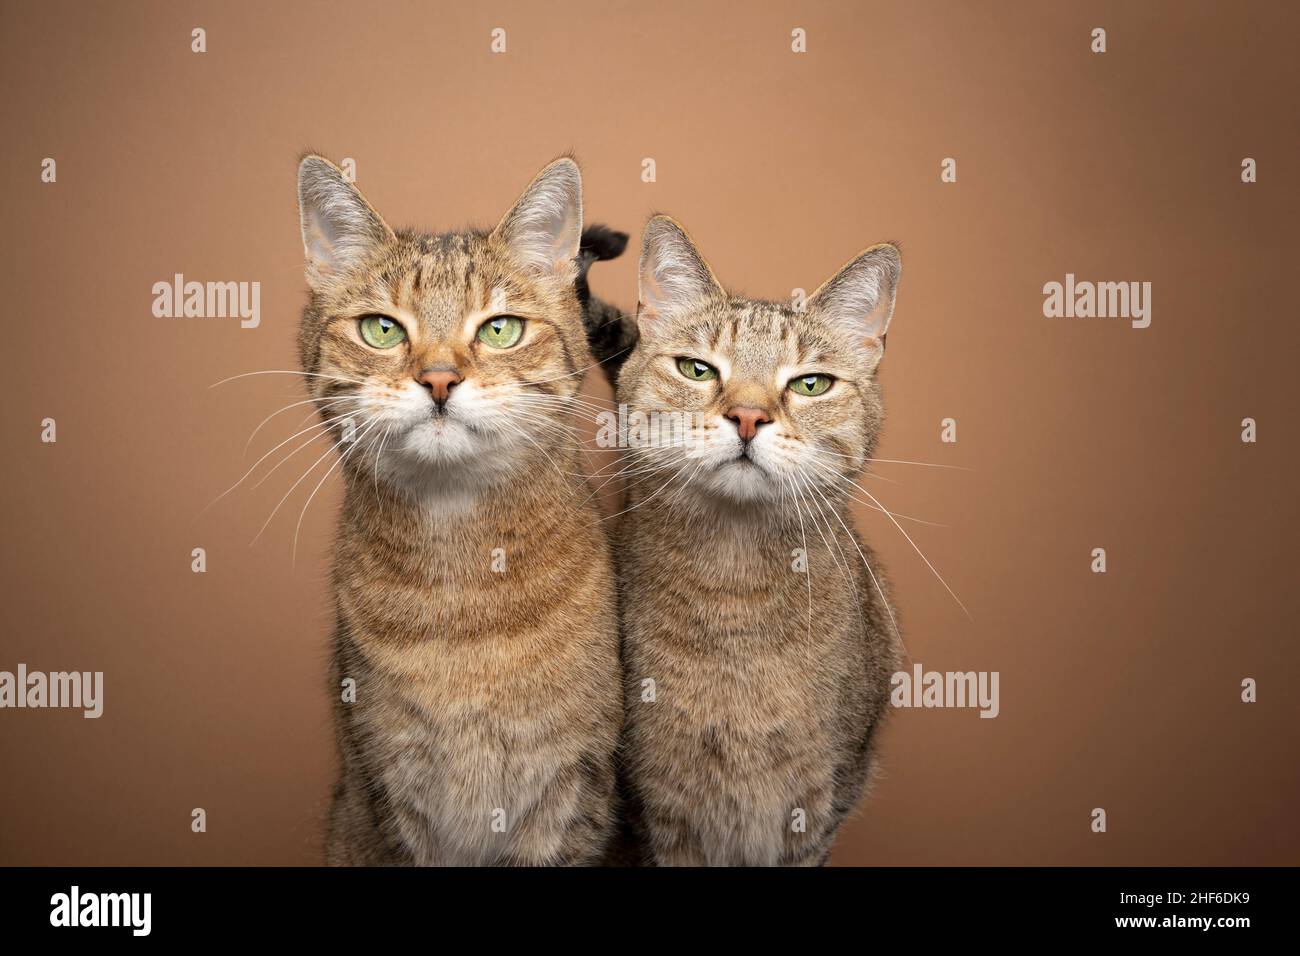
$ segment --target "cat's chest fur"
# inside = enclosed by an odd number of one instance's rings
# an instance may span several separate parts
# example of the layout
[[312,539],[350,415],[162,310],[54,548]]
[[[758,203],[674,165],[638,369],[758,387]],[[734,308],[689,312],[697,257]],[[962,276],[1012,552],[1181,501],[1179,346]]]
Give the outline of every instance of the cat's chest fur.
[[621,721],[611,573],[603,542],[592,522],[580,519],[549,525],[539,520],[531,532],[468,524],[456,534],[374,539],[357,533],[340,542],[336,575],[342,646],[340,669],[356,671],[357,699],[344,714],[344,724],[373,773],[389,832],[412,863],[451,865],[552,861],[565,856],[565,832],[581,822],[591,781],[610,771],[609,760]]
[[[526,830],[530,810],[546,801],[567,772],[614,742],[618,725],[599,684],[567,683],[567,700],[546,700],[544,687],[566,679],[558,669],[593,670],[592,663],[556,644],[546,665],[539,665],[532,650],[517,643],[505,648],[495,641],[493,648],[434,644],[407,650],[372,649],[369,654],[370,689],[381,697],[363,719],[370,743],[380,755],[380,774],[402,842],[416,864],[469,865],[501,862],[515,856],[542,860],[558,848],[549,835]],[[610,656],[604,681],[616,680],[616,661]]]
[[[632,770],[652,812],[689,821],[694,853],[678,863],[773,865],[799,852],[790,827],[799,813],[818,821],[829,818],[845,742],[841,714],[855,684],[863,682],[867,649],[853,570],[823,545],[805,548],[798,533],[792,538],[740,534],[695,541],[685,534],[657,536],[654,549],[626,549],[620,570],[627,668],[629,740],[640,759]],[[647,541],[655,533],[642,527],[634,532]]]

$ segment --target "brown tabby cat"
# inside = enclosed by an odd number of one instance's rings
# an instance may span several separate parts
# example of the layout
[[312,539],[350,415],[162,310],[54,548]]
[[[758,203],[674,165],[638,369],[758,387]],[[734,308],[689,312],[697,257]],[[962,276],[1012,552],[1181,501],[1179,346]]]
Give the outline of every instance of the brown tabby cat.
[[580,171],[568,158],[545,168],[493,231],[436,235],[393,231],[331,162],[310,154],[299,166],[299,197],[310,293],[299,331],[300,358],[312,394],[338,442],[346,488],[334,559],[337,618],[333,670],[341,770],[329,822],[326,855],[329,864],[580,864],[600,861],[615,824],[613,756],[623,716],[610,550],[578,469],[572,405],[590,359],[578,289],[582,209]]
[[640,269],[639,343],[620,372],[618,394],[629,413],[676,412],[691,415],[671,436],[662,423],[653,442],[630,441],[633,482],[617,538],[626,678],[625,784],[638,812],[644,852],[657,865],[821,865],[839,827],[860,800],[872,768],[872,739],[883,713],[900,646],[883,580],[871,553],[854,534],[847,512],[852,480],[873,452],[883,412],[875,376],[901,270],[897,248],[874,245],[848,264],[809,299],[804,310],[727,295],[680,226],[660,215],[645,228]]

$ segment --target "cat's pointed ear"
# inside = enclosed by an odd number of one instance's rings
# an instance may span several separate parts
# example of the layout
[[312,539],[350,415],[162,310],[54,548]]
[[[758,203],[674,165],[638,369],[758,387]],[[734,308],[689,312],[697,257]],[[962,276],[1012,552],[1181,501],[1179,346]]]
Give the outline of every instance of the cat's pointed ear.
[[568,278],[576,277],[576,257],[579,251],[583,223],[581,173],[573,159],[565,157],[554,161],[537,175],[493,232],[493,236],[504,242],[518,260],[544,274]]
[[873,368],[883,354],[883,345],[894,307],[897,287],[901,272],[901,259],[898,247],[885,242],[867,249],[848,263],[807,300],[806,311],[815,313],[851,334],[855,344],[866,350]]
[[392,238],[394,233],[337,166],[318,155],[307,155],[301,160],[298,170],[298,190],[302,236],[306,258],[308,282],[315,288],[362,262],[374,248]]
[[639,271],[638,324],[643,335],[653,335],[658,327],[680,320],[711,300],[726,297],[722,287],[686,232],[677,222],[668,216],[656,215],[649,220],[643,232]]

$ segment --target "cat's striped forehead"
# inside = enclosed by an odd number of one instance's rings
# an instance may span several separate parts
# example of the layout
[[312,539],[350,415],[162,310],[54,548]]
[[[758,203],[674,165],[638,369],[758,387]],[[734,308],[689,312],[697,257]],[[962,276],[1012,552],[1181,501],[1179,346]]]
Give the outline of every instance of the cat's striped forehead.
[[344,296],[354,308],[384,313],[393,312],[412,317],[427,335],[436,337],[448,335],[459,329],[467,315],[485,312],[499,313],[549,311],[549,296],[542,295],[536,284],[526,282],[518,267],[484,233],[452,233],[440,235],[400,234],[387,253],[359,277],[356,285]]
[[406,328],[412,362],[444,361],[467,365],[461,372],[468,374],[476,325],[492,315],[512,315],[544,324],[550,331],[535,338],[539,347],[528,346],[511,355],[514,369],[520,376],[568,375],[589,360],[581,308],[572,281],[545,275],[521,265],[504,244],[488,233],[468,231],[443,234],[398,232],[347,275],[315,295],[304,313],[299,333],[300,354],[305,369],[315,372],[327,364],[356,375],[387,375],[390,358],[369,352],[354,335],[345,334],[344,326],[366,315],[386,315]]
[[781,367],[813,364],[834,359],[843,360],[847,351],[824,320],[797,310],[787,304],[733,297],[726,301],[716,303],[684,328],[698,352],[698,357],[712,356],[727,359],[732,368],[760,376]]

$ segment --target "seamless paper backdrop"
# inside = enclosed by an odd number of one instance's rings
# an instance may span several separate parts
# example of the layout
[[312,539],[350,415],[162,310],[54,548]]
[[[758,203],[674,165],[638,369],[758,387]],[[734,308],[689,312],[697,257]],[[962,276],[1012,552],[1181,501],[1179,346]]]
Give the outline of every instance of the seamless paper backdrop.
[[[296,158],[305,147],[356,161],[358,185],[391,223],[441,230],[495,222],[538,168],[570,149],[584,166],[587,217],[637,234],[651,210],[679,217],[729,287],[770,299],[813,288],[866,245],[899,241],[905,265],[882,374],[888,414],[880,457],[928,465],[879,464],[863,484],[892,510],[938,523],[903,525],[971,612],[969,619],[885,515],[860,508],[858,524],[889,570],[911,659],[929,670],[998,671],[1001,711],[900,709],[883,734],[884,777],[836,848],[838,864],[1293,864],[1300,861],[1296,557],[1297,186],[1297,8],[1286,3],[602,3],[5,3],[0,19],[5,226],[0,264],[7,307],[0,669],[104,671],[104,712],[0,710],[0,862],[11,864],[316,863],[334,765],[325,662],[333,619],[326,561],[339,489],[334,475],[307,510],[293,560],[294,527],[315,477],[303,481],[253,547],[249,542],[322,445],[202,510],[272,446],[304,425],[305,406],[276,417],[243,449],[261,419],[304,394],[292,375],[227,376],[296,367],[296,318],[305,296],[295,190]],[[1043,316],[1043,285],[1078,280],[1151,282],[1151,324]],[[260,282],[260,321],[155,318],[152,285],[185,280]],[[593,288],[628,309],[635,308],[635,241],[622,260],[594,267]],[[1092,809],[1107,810],[1107,833],[1090,832]],[[192,809],[207,810],[207,833],[191,833]],[[1241,702],[1243,679],[1258,681],[1258,703]],[[56,419],[57,443],[40,441],[42,419]],[[1106,548],[1107,573],[1091,572],[1093,548]],[[207,549],[207,573],[190,571],[196,547]],[[1259,423],[1256,443],[1240,440],[1245,417]],[[806,30],[807,53],[791,52],[793,29]],[[941,182],[943,159],[956,159],[957,182]],[[193,28],[206,30],[206,53],[191,52]],[[1243,159],[1257,161],[1258,182],[1242,182]],[[1095,27],[1107,30],[1106,53],[1091,52]],[[496,27],[506,30],[506,53],[490,51]],[[43,159],[56,160],[57,181],[41,181]],[[949,417],[958,441],[939,439]]]

